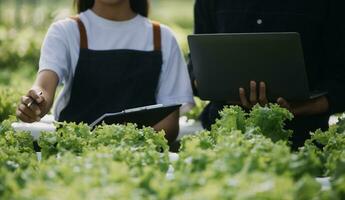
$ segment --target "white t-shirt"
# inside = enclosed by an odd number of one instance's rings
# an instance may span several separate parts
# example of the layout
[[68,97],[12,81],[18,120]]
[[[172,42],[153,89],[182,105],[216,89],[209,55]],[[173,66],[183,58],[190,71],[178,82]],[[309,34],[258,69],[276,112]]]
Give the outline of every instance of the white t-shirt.
[[[54,71],[58,76],[60,84],[64,85],[63,89],[55,104],[54,111],[55,118],[58,119],[60,112],[66,107],[69,102],[73,78],[79,56],[80,44],[80,36],[78,27],[76,21],[70,18],[54,22],[50,27],[43,43],[39,65],[39,71],[48,70]],[[88,48],[94,50],[133,49],[131,50],[152,51],[154,48],[152,24],[146,17],[139,15],[127,21],[113,21],[105,19],[97,15],[92,10],[88,10],[80,14],[80,17],[85,26],[88,38]],[[167,26],[161,25],[162,48],[163,62],[156,95],[156,100],[158,104],[171,104],[175,103],[184,104],[194,104],[193,96],[186,64],[176,40],[171,30]]]

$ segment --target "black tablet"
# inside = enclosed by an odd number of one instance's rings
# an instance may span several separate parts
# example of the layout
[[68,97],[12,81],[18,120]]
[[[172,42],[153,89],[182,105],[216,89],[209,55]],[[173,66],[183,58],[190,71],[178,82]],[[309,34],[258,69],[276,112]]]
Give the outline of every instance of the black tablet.
[[108,124],[116,124],[135,123],[140,127],[147,126],[153,126],[162,120],[170,114],[180,108],[181,104],[166,105],[159,104],[153,105],[135,108],[125,110],[120,112],[114,113],[106,113],[98,118],[94,122],[90,124],[90,127],[94,127],[103,123]]

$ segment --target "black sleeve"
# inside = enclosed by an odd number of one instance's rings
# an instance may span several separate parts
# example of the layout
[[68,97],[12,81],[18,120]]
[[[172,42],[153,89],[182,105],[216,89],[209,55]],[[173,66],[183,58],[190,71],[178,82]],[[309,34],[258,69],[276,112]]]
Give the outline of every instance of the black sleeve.
[[215,0],[196,0],[194,7],[194,33],[197,34],[212,33],[216,33],[215,20]]
[[[215,0],[197,0],[195,1],[194,10],[194,33],[196,34],[209,33],[215,33],[216,29],[214,25],[215,20],[214,15],[215,17],[214,8]],[[190,55],[189,53],[188,60],[188,69],[194,94],[196,96],[198,96],[198,93],[195,87],[194,83],[195,77],[193,73],[193,67]]]
[[345,0],[330,0],[328,10],[328,16],[323,30],[324,36],[322,41],[324,49],[326,61],[325,66],[325,77],[324,81],[320,83],[320,88],[329,92],[327,96],[329,102],[330,110],[329,110],[331,114],[337,113],[345,111]]

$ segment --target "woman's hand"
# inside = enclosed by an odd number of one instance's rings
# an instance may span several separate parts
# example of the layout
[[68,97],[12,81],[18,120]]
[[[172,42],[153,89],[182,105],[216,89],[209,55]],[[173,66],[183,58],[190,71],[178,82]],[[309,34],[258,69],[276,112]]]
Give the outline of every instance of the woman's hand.
[[266,85],[264,82],[260,82],[259,85],[259,95],[257,95],[257,84],[255,81],[251,81],[250,84],[250,92],[249,99],[247,98],[246,93],[244,88],[239,88],[239,94],[241,102],[241,105],[246,109],[251,109],[252,107],[258,103],[262,106],[264,106],[269,103],[266,95]]
[[36,88],[32,88],[34,89],[30,89],[28,93],[24,96],[22,96],[21,101],[17,109],[16,114],[19,119],[24,122],[31,123],[36,121],[40,121],[41,117],[44,116],[47,105],[47,103],[45,97],[44,97],[42,89]]
[[36,121],[40,121],[43,116],[47,114],[52,106],[58,82],[58,77],[56,73],[52,71],[48,70],[42,70],[38,75],[35,82],[34,86],[29,91],[26,95],[21,98],[21,102],[17,109],[16,114],[18,118],[24,122],[31,123]]

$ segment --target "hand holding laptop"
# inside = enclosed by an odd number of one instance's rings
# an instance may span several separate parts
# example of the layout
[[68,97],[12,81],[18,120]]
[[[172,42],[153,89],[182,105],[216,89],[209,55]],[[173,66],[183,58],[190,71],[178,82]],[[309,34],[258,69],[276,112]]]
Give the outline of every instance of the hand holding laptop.
[[[288,110],[296,116],[305,115],[311,115],[326,112],[329,108],[328,101],[325,96],[321,96],[321,97],[305,101],[299,102],[288,102],[284,97],[279,97],[276,102],[270,102],[273,103],[277,103],[282,107]],[[267,105],[269,102],[267,98],[266,89],[266,83],[261,81],[258,87],[256,81],[252,81],[249,83],[250,87],[249,97],[248,99],[247,94],[244,88],[239,88],[239,92],[240,102],[228,101],[227,103],[231,105],[239,105],[247,109],[251,109],[254,105],[259,104],[263,106]],[[198,87],[197,81],[193,81],[196,88]]]
[[[258,87],[257,84],[255,81],[250,81],[250,89],[249,100],[247,97],[246,92],[244,88],[239,88],[239,95],[241,102],[242,106],[247,109],[249,109],[253,107],[254,105],[259,104],[262,106],[268,104],[268,101],[266,93],[266,85],[264,82],[260,82]],[[257,94],[257,91],[259,91],[259,94]]]
[[[282,97],[279,97],[276,102],[271,102],[279,104],[282,107],[288,110],[296,116],[305,115],[310,115],[317,114],[325,112],[329,109],[328,101],[325,96],[321,96],[321,97],[304,101],[296,102],[289,102]],[[266,86],[265,82],[260,82],[258,87],[256,81],[250,81],[250,89],[249,100],[247,96],[244,88],[239,88],[239,95],[241,100],[240,105],[247,109],[251,109],[254,105],[259,104],[263,106],[267,105],[269,102],[267,98],[266,90]],[[233,101],[228,103],[233,104]],[[259,91],[259,94],[256,92]]]
[[[263,106],[267,105],[269,102],[267,98],[266,89],[266,83],[262,81],[259,83],[259,87],[255,81],[250,81],[250,89],[249,100],[246,94],[246,92],[244,88],[239,88],[239,94],[241,102],[240,103],[241,106],[247,109],[250,109],[257,104],[259,104]],[[291,106],[291,104],[283,98],[279,96],[276,103],[277,103],[282,107],[287,109],[291,112],[295,114],[294,110],[295,106]],[[259,91],[259,94],[257,94],[257,91]],[[231,104],[234,102],[228,102]]]

